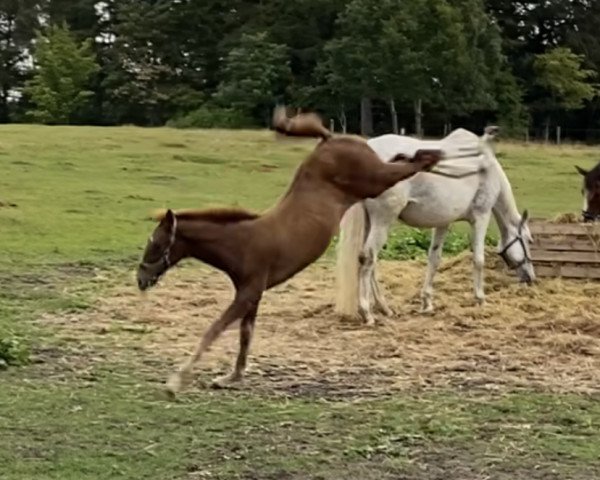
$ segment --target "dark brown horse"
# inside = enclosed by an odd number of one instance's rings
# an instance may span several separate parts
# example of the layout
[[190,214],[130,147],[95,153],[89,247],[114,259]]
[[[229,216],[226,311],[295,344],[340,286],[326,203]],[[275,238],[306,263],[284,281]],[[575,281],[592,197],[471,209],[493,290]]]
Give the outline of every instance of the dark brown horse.
[[159,222],[148,242],[137,275],[139,289],[143,291],[154,285],[167,270],[186,257],[191,257],[217,268],[229,276],[236,290],[233,301],[220,317],[206,331],[194,353],[167,382],[168,391],[174,394],[191,380],[192,367],[217,337],[235,321],[241,320],[239,354],[232,374],[219,380],[217,385],[240,380],[244,371],[258,307],[264,291],[285,281],[318,259],[325,251],[336,232],[344,212],[361,199],[376,197],[398,182],[435,165],[443,154],[438,150],[419,150],[412,159],[398,158],[395,163],[383,163],[365,141],[359,138],[332,135],[315,114],[302,114],[288,120],[284,110],[277,109],[274,116],[274,130],[289,136],[320,137],[321,141],[298,168],[290,186],[278,203],[262,215],[236,209],[200,211],[191,210],[176,212],[169,210],[156,215]]
[[600,161],[592,170],[588,171],[578,166],[576,166],[577,171],[584,177],[582,193],[584,198],[582,215],[585,222],[600,221]]

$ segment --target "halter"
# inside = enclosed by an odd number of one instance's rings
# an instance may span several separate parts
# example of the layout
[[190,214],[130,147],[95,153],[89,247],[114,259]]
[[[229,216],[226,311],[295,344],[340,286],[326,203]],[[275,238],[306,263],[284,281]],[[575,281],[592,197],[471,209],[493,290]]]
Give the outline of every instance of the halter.
[[[532,260],[529,255],[526,247],[525,242],[521,234],[521,228],[523,227],[519,226],[518,235],[509,242],[506,245],[499,254],[509,268],[515,270],[519,268],[528,262],[531,262]],[[507,253],[510,247],[517,243],[520,243],[523,250],[524,256],[523,260],[520,262],[513,262],[509,257]]]
[[170,253],[173,246],[175,242],[176,233],[177,229],[177,221],[176,217],[173,217],[173,223],[171,235],[169,241],[169,243],[161,256],[157,261],[148,263],[149,262],[143,262],[139,265],[145,270],[154,270],[158,265],[163,271],[171,267]]

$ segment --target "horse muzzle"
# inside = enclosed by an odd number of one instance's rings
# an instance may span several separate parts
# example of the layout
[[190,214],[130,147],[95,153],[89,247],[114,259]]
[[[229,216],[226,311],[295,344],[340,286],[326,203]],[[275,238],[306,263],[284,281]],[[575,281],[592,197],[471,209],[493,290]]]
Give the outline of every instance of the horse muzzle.
[[583,211],[582,212],[582,216],[584,223],[600,222],[600,213],[593,213],[586,210],[585,210]]
[[529,286],[533,285],[536,279],[535,274],[533,274],[526,270],[522,269],[518,271],[518,274],[520,283],[524,283]]
[[137,273],[137,285],[139,290],[143,292],[156,285],[160,276],[147,271],[146,269],[140,266]]
[[157,284],[157,279],[155,278],[142,278],[138,276],[137,280],[137,284],[140,291],[145,291]]

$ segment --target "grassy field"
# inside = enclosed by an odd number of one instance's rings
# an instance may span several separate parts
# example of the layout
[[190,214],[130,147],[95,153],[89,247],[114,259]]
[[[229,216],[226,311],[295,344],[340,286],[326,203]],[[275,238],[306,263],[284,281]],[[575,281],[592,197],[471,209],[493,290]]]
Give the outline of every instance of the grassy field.
[[[485,392],[445,388],[369,398],[329,398],[325,395],[279,395],[246,391],[214,391],[195,388],[174,402],[164,400],[160,388],[170,363],[146,363],[100,338],[91,345],[43,321],[46,314],[66,315],[91,309],[110,289],[133,282],[131,274],[152,225],[144,219],[151,208],[238,205],[259,210],[268,207],[284,192],[293,171],[313,142],[276,142],[270,132],[184,131],[165,129],[4,126],[0,129],[0,312],[0,355],[17,364],[29,356],[27,364],[0,371],[0,479],[29,479],[325,479],[586,479],[600,477],[600,409],[597,397],[571,393],[520,391]],[[592,167],[600,155],[592,148],[499,144],[496,149],[513,185],[520,209],[527,207],[535,217],[580,210],[580,180],[573,166]]]

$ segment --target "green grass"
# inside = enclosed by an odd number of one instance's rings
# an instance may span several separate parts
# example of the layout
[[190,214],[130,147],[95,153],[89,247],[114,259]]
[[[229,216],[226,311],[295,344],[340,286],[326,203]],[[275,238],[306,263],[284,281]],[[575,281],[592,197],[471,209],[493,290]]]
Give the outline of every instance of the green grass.
[[[171,129],[103,128],[24,126],[2,126],[1,131],[0,153],[3,175],[0,181],[0,203],[18,205],[0,207],[0,244],[3,250],[0,267],[9,263],[11,267],[44,263],[69,262],[103,262],[138,255],[152,225],[143,221],[151,209],[163,207],[200,207],[212,205],[237,205],[260,210],[268,207],[285,191],[295,167],[312,147],[312,142],[276,142],[269,132],[183,131]],[[529,208],[533,216],[547,216],[566,211],[579,211],[581,203],[580,178],[573,165],[592,166],[599,155],[591,148],[522,146],[499,144],[498,152],[512,183],[520,209]]]
[[[197,389],[170,403],[160,396],[160,387],[168,365],[141,368],[137,360],[125,361],[126,355],[111,357],[111,346],[94,347],[61,337],[37,319],[46,312],[68,313],[88,309],[110,286],[131,280],[131,271],[153,225],[144,218],[156,207],[198,207],[235,204],[261,211],[283,194],[295,167],[311,148],[312,142],[277,142],[269,132],[183,131],[164,129],[4,126],[0,128],[0,206],[0,355],[12,365],[0,373],[0,479],[284,479],[489,478],[500,479],[597,478],[600,473],[600,409],[597,399],[581,396],[522,392],[493,395],[464,391],[409,392],[389,398],[335,400],[311,397],[284,398]],[[596,159],[595,149],[572,147],[553,148],[499,144],[497,150],[511,180],[521,209],[527,207],[535,217],[580,209],[580,180],[573,165],[592,166]],[[397,231],[395,237],[409,249],[424,242],[422,236],[407,238]],[[26,356],[30,348],[34,353],[28,363]]]
[[239,133],[232,138],[224,131],[187,132],[165,129],[45,127],[6,126],[1,129],[0,157],[4,174],[0,182],[0,201],[18,206],[2,208],[0,219],[0,243],[7,254],[0,261],[21,264],[84,261],[102,262],[108,259],[118,259],[138,253],[153,225],[143,221],[151,209],[167,206],[176,207],[201,206],[219,204],[239,204],[251,209],[265,209],[285,190],[293,169],[310,146],[306,144],[284,148],[277,145],[269,134]]
[[[470,475],[500,472],[505,468],[515,476],[494,478],[568,478],[551,476],[552,472],[594,479],[598,457],[600,405],[591,399],[533,394],[516,394],[487,398],[451,393],[401,396],[396,398],[359,402],[324,402],[308,399],[259,398],[249,395],[218,393],[188,394],[176,403],[168,402],[157,396],[152,384],[109,364],[86,371],[86,379],[63,381],[56,379],[21,381],[22,372],[14,370],[4,381],[12,383],[12,395],[4,399],[1,419],[9,431],[0,441],[0,463],[6,466],[2,479],[154,478],[159,479],[206,478],[362,478],[366,479],[401,478],[476,478],[433,476],[453,472],[458,461]],[[425,464],[431,472],[419,472]]]

